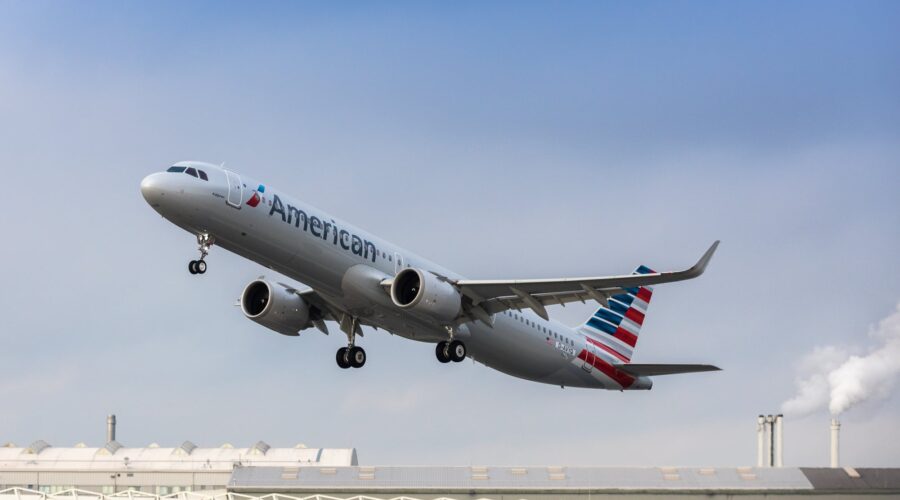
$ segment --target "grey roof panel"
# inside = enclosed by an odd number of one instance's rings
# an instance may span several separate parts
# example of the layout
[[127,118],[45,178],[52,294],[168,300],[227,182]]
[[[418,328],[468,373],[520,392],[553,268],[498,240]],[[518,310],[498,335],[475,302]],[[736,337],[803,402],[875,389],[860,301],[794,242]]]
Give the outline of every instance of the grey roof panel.
[[282,467],[237,467],[233,472],[228,487],[234,492],[266,491],[283,492],[314,490],[472,490],[509,489],[562,490],[571,489],[620,490],[811,490],[812,485],[798,468],[676,468],[574,467],[312,467],[285,474]]
[[[852,490],[871,490],[900,492],[900,468],[859,468],[855,469],[833,468],[802,468],[801,470],[813,485],[816,490],[841,491]],[[853,472],[860,477],[853,477]]]

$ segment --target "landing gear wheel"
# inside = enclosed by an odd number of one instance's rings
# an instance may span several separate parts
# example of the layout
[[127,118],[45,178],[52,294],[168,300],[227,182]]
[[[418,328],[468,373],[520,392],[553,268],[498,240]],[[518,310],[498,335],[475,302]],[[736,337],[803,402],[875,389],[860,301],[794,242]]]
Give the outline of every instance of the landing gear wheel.
[[458,340],[453,340],[455,341],[450,342],[447,350],[450,360],[455,362],[459,362],[463,361],[466,357],[467,351],[464,343]]
[[439,362],[443,363],[447,363],[451,361],[448,350],[448,342],[442,341],[437,343],[435,351],[436,356]]
[[345,347],[337,349],[336,357],[336,361],[339,367],[343,369],[350,368],[349,349]]
[[204,258],[208,255],[210,248],[215,243],[215,238],[207,233],[201,233],[197,235],[198,247],[200,254],[200,260],[191,260],[188,267],[191,274],[204,274],[208,268]]
[[361,368],[365,364],[366,360],[366,354],[363,348],[356,346],[354,346],[349,349],[349,364],[354,368]]

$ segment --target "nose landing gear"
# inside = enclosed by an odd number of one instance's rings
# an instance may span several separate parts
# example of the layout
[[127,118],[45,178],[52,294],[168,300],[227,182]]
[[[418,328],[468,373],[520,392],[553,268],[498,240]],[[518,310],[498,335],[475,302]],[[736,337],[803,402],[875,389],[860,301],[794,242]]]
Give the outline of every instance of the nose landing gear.
[[207,268],[207,264],[202,260],[193,260],[189,262],[188,269],[191,274],[204,274]]
[[197,235],[198,249],[201,255],[200,260],[193,260],[189,262],[188,269],[191,274],[204,274],[208,268],[204,258],[208,255],[210,248],[214,243],[214,237],[213,237],[207,233],[201,233]]

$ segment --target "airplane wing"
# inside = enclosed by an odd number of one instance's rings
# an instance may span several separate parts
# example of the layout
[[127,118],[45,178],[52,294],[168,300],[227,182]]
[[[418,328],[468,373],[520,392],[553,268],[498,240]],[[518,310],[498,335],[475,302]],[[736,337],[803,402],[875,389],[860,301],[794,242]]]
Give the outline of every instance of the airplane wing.
[[320,331],[329,336],[329,331],[324,321],[329,320],[334,321],[338,323],[341,331],[347,332],[351,329],[355,329],[355,333],[360,336],[365,336],[361,326],[366,325],[378,329],[377,325],[367,323],[359,321],[358,318],[354,320],[352,316],[311,288],[300,289],[281,282],[277,283],[285,288],[288,292],[296,294],[306,300],[313,308],[313,313],[311,317],[312,324]]
[[[314,307],[317,312],[311,319],[314,326],[323,333],[328,336],[329,332],[324,320],[330,320],[339,321],[341,317],[340,311],[311,288],[299,289],[284,283],[279,282],[278,284],[285,288],[286,291],[296,294],[301,297]],[[264,279],[261,275],[260,279]]]
[[712,365],[696,364],[624,364],[622,365],[616,365],[616,369],[634,376],[651,376],[688,373],[714,371],[718,371],[722,369]]
[[472,317],[490,324],[489,315],[512,309],[530,308],[543,318],[549,319],[544,306],[578,301],[593,300],[604,304],[611,295],[623,293],[623,289],[687,280],[698,277],[703,273],[720,243],[716,240],[693,267],[682,271],[613,276],[553,279],[509,280],[462,280],[450,281],[471,301],[466,310]]

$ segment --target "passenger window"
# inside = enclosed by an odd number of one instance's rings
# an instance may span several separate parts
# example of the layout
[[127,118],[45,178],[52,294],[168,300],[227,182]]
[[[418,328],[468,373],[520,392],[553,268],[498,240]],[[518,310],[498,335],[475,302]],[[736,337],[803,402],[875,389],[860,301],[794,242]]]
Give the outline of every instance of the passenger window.
[[185,167],[184,167],[173,166],[169,168],[168,167],[167,172],[172,172],[179,173],[184,171],[185,169]]
[[199,178],[205,181],[209,181],[208,180],[207,174],[204,171],[200,170],[198,170]]
[[187,168],[185,171],[185,173],[194,177],[198,177],[197,172],[195,168]]

